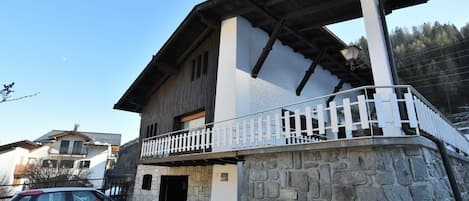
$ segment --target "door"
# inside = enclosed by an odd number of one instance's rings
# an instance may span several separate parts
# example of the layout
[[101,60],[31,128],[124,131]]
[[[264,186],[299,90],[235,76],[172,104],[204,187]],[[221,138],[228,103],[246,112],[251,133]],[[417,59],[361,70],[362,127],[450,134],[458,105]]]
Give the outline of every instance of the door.
[[161,176],[161,181],[160,190],[159,201],[186,201],[187,199],[188,185],[188,176]]

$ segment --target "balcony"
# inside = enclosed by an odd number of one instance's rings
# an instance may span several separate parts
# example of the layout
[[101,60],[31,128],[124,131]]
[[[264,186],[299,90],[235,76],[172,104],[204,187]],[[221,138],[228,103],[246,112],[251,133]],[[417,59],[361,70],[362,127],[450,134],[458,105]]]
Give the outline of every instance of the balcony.
[[15,165],[14,174],[15,177],[20,177],[24,175],[26,171],[25,172],[26,168],[26,165],[21,164],[19,165]]
[[[143,139],[141,151],[141,161],[153,159],[166,159],[171,158],[176,161],[183,156],[192,156],[204,153],[223,153],[234,151],[281,146],[292,146],[302,144],[311,144],[328,141],[350,140],[357,138],[408,137],[418,135],[431,135],[445,142],[448,148],[464,155],[469,154],[469,143],[464,137],[443,115],[412,87],[407,85],[381,87],[373,86],[366,86],[343,91],[280,107],[219,122],[207,124],[202,127],[189,130],[181,130]],[[388,98],[384,97],[383,92],[388,92]]]

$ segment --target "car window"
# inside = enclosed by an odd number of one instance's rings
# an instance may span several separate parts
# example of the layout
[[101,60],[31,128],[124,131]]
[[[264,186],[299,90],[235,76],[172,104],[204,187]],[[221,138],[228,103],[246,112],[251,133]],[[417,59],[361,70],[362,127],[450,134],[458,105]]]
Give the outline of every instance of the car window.
[[52,193],[47,193],[39,195],[36,200],[39,201],[64,201],[65,199],[65,193],[63,192],[54,192]]
[[18,195],[14,197],[14,199],[13,197],[11,201],[28,201],[32,200],[32,198],[31,200],[32,196],[26,196]]
[[72,193],[73,201],[102,201],[102,199],[96,196],[93,192],[89,191],[72,191]]

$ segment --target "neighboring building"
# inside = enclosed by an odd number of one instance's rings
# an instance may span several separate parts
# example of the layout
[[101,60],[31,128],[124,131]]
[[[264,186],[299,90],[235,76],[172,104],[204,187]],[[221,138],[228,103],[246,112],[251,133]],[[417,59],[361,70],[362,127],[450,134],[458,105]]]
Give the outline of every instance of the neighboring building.
[[[0,146],[1,153],[0,158],[1,161],[14,161],[14,163],[2,163],[2,166],[9,166],[1,169],[1,174],[8,178],[7,184],[17,184],[28,183],[24,173],[24,168],[28,165],[37,165],[43,168],[60,168],[71,169],[75,172],[84,171],[88,173],[88,179],[98,179],[89,182],[98,187],[102,186],[102,178],[104,178],[106,170],[111,168],[114,164],[117,158],[117,154],[120,148],[121,138],[121,134],[87,132],[77,131],[53,130],[40,137],[33,142],[27,140]],[[21,190],[21,186],[14,190]]]
[[40,146],[35,143],[28,140],[24,140],[0,146],[0,163],[0,185],[6,185],[13,184],[19,186],[12,187],[10,191],[17,191],[22,190],[22,186],[19,185],[26,181],[23,176],[24,170],[30,156],[33,151],[38,149]]
[[[210,0],[197,5],[189,14],[113,108],[141,114],[138,164],[133,198],[138,201],[145,200],[233,201],[240,200],[413,200],[442,200],[455,198],[453,192],[443,165],[438,147],[429,138],[442,140],[456,152],[449,152],[463,197],[469,199],[468,186],[462,182],[469,174],[463,167],[469,165],[469,143],[439,112],[409,86],[393,86],[384,33],[382,15],[375,0],[348,1],[339,0],[319,1]],[[367,31],[373,77],[368,70],[351,71],[339,52],[347,45],[322,26],[362,16],[362,9]],[[388,1],[384,4],[386,12],[426,2],[423,0]]]

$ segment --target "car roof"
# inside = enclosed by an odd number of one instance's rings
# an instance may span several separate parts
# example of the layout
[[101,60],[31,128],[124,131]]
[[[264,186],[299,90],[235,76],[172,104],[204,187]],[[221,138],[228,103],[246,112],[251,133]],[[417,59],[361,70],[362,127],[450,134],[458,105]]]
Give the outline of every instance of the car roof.
[[58,187],[54,188],[50,188],[36,189],[27,190],[20,193],[20,194],[29,192],[34,191],[43,191],[45,193],[55,192],[70,191],[93,191],[97,190],[93,188],[79,187]]

